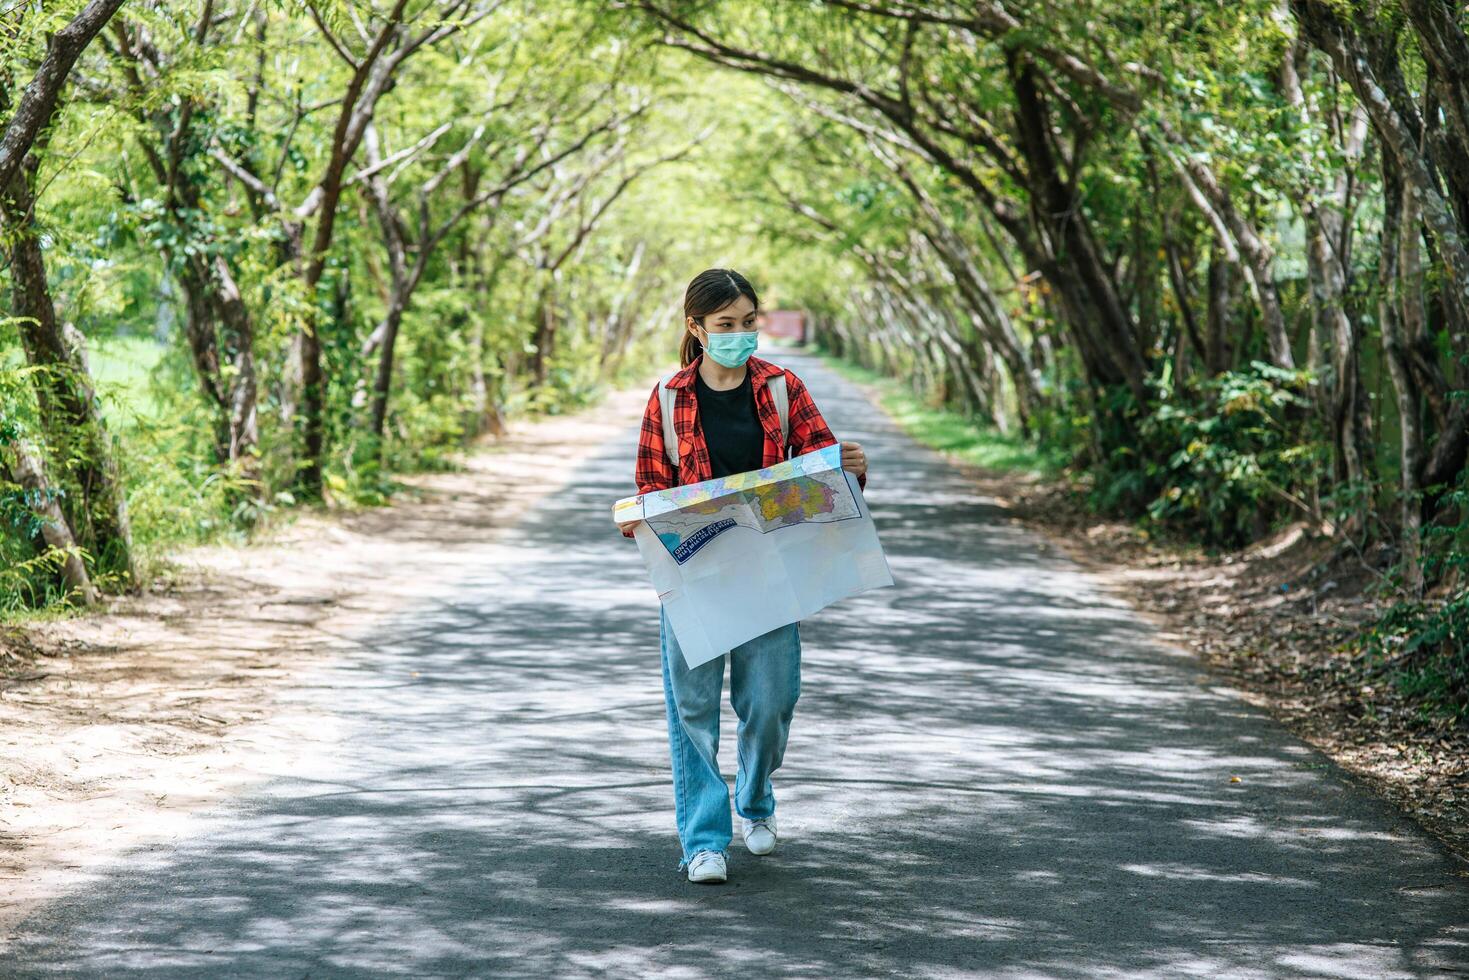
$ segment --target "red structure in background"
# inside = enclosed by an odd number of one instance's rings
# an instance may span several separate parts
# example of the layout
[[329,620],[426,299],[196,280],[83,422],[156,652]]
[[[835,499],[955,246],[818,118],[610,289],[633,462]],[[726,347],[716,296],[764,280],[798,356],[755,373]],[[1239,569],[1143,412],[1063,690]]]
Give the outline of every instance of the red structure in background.
[[770,310],[757,312],[757,327],[763,334],[775,338],[786,338],[803,345],[806,340],[805,318],[803,312],[796,310]]

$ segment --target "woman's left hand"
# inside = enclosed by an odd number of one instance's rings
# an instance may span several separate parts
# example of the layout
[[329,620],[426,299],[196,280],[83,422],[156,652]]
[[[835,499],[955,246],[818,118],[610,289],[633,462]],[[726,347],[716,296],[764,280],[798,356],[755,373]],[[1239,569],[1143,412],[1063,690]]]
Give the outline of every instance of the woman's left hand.
[[855,442],[840,442],[841,460],[841,467],[857,476],[865,475],[867,468],[867,461],[861,445]]

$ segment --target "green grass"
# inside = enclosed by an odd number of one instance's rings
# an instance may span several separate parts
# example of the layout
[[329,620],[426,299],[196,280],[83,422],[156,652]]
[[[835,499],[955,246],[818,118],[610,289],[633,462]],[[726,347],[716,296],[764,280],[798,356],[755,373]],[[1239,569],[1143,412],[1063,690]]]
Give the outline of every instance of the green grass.
[[[152,419],[158,418],[163,409],[149,393],[149,374],[166,352],[166,347],[151,338],[132,337],[90,338],[87,344],[87,358],[93,382],[105,406],[117,409],[106,414],[109,425],[127,429],[132,423],[132,416],[138,415]],[[26,358],[17,344],[0,349],[0,369],[15,369],[23,366]]]
[[923,404],[906,385],[890,377],[836,358],[828,353],[816,351],[822,362],[848,379],[875,388],[881,406],[905,432],[921,443],[953,456],[964,462],[993,471],[1015,473],[1049,479],[1059,476],[1065,461],[1061,454],[1049,452],[1019,437],[1002,434],[990,427],[954,411]]
[[149,394],[148,374],[166,353],[166,347],[151,338],[131,337],[95,339],[89,343],[88,358],[94,382],[105,402],[117,406],[121,411],[109,414],[109,423],[125,428],[131,424],[131,416],[137,414],[154,420],[160,416],[163,407]]

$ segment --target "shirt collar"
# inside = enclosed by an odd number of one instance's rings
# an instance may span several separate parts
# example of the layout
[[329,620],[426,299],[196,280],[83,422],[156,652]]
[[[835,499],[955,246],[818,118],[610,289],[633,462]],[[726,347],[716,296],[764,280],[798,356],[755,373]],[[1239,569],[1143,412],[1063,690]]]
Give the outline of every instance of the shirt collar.
[[[758,388],[768,376],[781,372],[782,368],[771,362],[751,355],[746,362],[753,387]],[[702,352],[690,364],[673,375],[668,382],[668,387],[674,389],[692,385],[703,356]]]

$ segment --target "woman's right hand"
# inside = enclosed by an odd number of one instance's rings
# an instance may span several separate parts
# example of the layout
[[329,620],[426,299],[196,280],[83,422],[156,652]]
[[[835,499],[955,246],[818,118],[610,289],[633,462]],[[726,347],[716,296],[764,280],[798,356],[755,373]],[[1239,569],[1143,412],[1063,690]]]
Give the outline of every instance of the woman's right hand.
[[621,521],[617,522],[620,529],[625,535],[631,533],[633,529],[637,524],[641,523],[641,519],[635,519],[627,521]]

